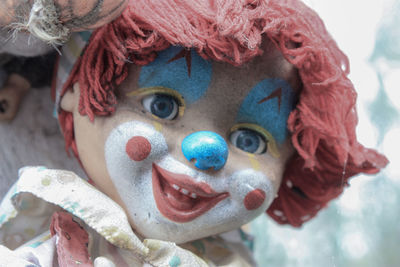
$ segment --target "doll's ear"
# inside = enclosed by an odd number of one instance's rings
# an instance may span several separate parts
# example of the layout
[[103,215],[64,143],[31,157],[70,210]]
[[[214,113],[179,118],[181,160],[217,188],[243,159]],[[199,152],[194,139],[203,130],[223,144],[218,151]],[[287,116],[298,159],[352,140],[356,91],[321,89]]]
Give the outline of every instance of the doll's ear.
[[75,109],[77,109],[79,102],[80,89],[78,83],[75,83],[71,89],[67,90],[65,94],[62,97],[60,104],[61,109],[62,109],[68,112],[74,112]]

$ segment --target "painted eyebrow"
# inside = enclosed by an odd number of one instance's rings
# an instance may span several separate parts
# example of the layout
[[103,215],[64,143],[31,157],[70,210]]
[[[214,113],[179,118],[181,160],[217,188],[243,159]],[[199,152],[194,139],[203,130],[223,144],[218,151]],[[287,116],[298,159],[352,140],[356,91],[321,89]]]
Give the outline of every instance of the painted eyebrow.
[[279,89],[274,90],[270,95],[264,98],[257,102],[257,104],[261,104],[270,100],[275,99],[273,98],[278,98],[278,110],[280,114],[281,101],[282,97],[282,88],[277,88]]
[[139,88],[152,87],[157,87],[159,86],[176,89],[184,97],[187,104],[189,105],[201,99],[208,89],[211,82],[213,70],[211,62],[206,60],[196,53],[195,49],[190,50],[175,46],[172,46],[167,49],[160,51],[159,52],[155,60],[149,64],[141,67],[137,84]]

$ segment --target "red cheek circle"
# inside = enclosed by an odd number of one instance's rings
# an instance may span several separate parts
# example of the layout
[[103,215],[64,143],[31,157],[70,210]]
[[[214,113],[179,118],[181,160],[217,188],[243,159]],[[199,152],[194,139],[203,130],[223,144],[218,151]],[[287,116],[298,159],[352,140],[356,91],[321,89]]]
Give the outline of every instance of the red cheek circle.
[[141,136],[135,136],[130,139],[126,145],[126,152],[131,159],[135,161],[142,161],[146,159],[149,155],[151,151],[151,145],[150,143],[145,137]]
[[266,197],[266,193],[262,190],[260,189],[255,189],[246,195],[243,202],[244,202],[244,205],[247,210],[254,210],[259,208],[264,202]]

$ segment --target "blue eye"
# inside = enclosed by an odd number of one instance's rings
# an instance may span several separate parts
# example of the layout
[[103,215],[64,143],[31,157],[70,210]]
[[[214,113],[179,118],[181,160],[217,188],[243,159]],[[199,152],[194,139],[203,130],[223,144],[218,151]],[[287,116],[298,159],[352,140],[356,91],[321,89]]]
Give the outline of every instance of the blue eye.
[[143,97],[142,104],[146,111],[150,112],[150,113],[159,118],[167,120],[171,120],[175,119],[177,115],[179,110],[178,105],[179,107],[177,100],[172,96],[164,94],[154,94]]
[[230,140],[233,145],[246,152],[256,154],[261,154],[265,153],[267,149],[266,142],[262,135],[257,132],[253,130],[247,129],[240,129],[231,133],[230,138]]

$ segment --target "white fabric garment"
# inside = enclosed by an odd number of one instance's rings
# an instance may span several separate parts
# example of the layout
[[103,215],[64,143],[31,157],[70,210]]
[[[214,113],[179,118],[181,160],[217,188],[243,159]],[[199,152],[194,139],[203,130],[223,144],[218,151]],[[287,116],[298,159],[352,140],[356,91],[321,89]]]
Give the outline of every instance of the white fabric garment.
[[101,267],[124,266],[169,266],[173,267],[184,266],[196,267],[211,266],[254,266],[249,251],[243,243],[249,240],[242,232],[235,231],[222,237],[216,236],[194,241],[183,245],[178,246],[174,243],[150,239],[141,240],[134,233],[122,208],[112,200],[72,172],[59,170],[52,170],[42,167],[28,167],[20,170],[20,178],[7,194],[0,206],[0,252],[0,266],[58,266],[56,253],[57,241],[48,233],[52,214],[61,210],[67,211],[85,230],[89,235],[88,251],[94,266]]

